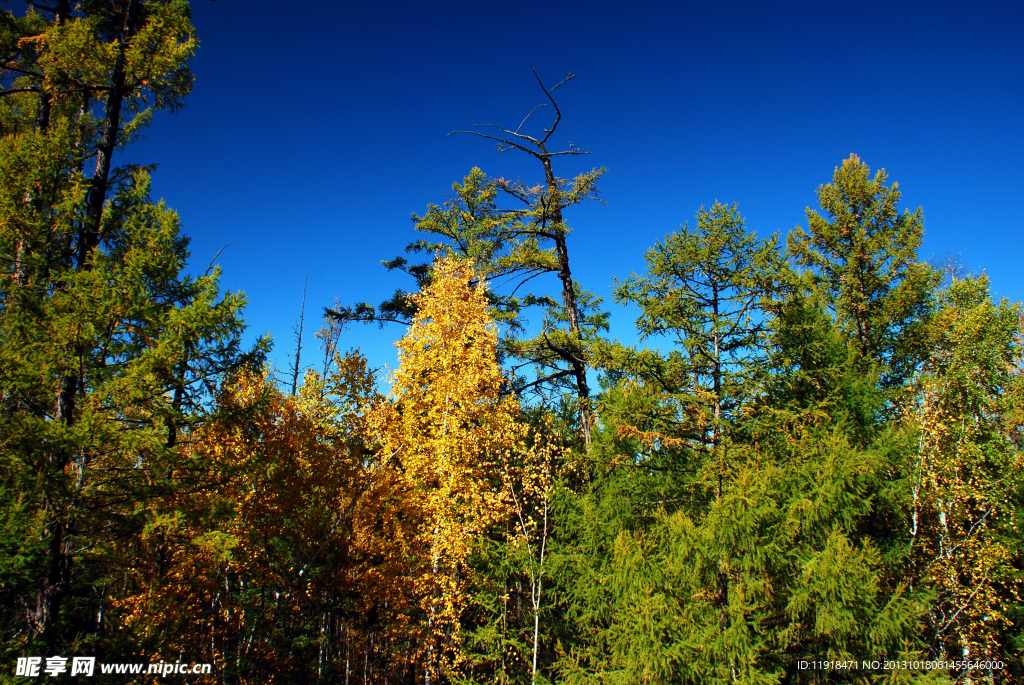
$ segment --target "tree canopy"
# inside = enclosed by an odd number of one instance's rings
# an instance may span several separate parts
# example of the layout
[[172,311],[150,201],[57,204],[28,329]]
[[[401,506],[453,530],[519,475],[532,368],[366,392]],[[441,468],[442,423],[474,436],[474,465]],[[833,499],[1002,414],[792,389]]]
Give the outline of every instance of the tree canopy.
[[[476,128],[469,132],[536,161],[536,184],[490,177],[474,166],[442,204],[427,204],[407,254],[383,264],[415,279],[379,307],[363,303],[329,309],[320,333],[322,368],[281,373],[267,361],[270,339],[242,348],[244,296],[220,290],[218,269],[188,275],[188,243],[175,210],[151,198],[151,167],[113,163],[159,111],[180,109],[193,84],[188,64],[198,43],[183,0],[62,0],[0,15],[0,603],[3,652],[27,676],[29,655],[45,655],[48,673],[76,654],[111,663],[207,663],[213,668],[188,682],[217,683],[993,683],[1021,682],[1024,479],[1024,320],[1021,303],[993,299],[987,277],[934,268],[921,260],[924,210],[901,209],[898,185],[851,154],[816,191],[820,207],[784,238],[749,228],[736,203],[715,202],[645,252],[643,271],[611,283],[614,300],[636,307],[635,345],[612,339],[601,299],[572,278],[581,231],[567,222],[574,207],[598,198],[603,166],[567,179],[554,174],[557,158],[586,152],[553,143],[562,116],[554,91],[536,76],[545,99],[517,128]],[[358,350],[340,351],[346,323],[403,323],[396,369],[380,374]],[[537,136],[523,129],[541,108],[553,117]]]

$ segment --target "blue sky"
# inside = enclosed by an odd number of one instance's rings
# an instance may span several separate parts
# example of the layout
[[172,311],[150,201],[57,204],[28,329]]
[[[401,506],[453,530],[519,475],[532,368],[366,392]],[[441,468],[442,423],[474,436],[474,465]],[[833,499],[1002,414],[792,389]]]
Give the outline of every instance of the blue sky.
[[[987,271],[996,294],[1024,300],[1024,224],[1018,207],[1024,195],[1024,9],[1020,3],[805,2],[575,3],[241,2],[192,0],[201,47],[193,62],[196,84],[181,113],[158,116],[146,139],[134,145],[118,160],[159,164],[153,190],[178,211],[192,243],[192,267],[201,272],[219,249],[225,287],[247,292],[250,338],[269,331],[276,341],[275,360],[283,367],[308,275],[307,330],[318,328],[317,313],[334,302],[379,301],[410,281],[379,266],[415,237],[409,215],[437,201],[475,165],[494,176],[539,181],[540,165],[523,155],[499,152],[484,140],[445,134],[480,122],[515,126],[543,97],[530,70],[531,65],[552,85],[572,70],[578,77],[557,92],[564,116],[557,139],[590,149],[591,156],[559,159],[555,173],[568,177],[595,166],[607,166],[600,203],[574,209],[567,217],[574,230],[569,243],[572,272],[587,288],[609,297],[612,279],[643,268],[643,251],[715,200],[737,202],[749,228],[765,235],[803,224],[815,190],[851,152],[900,183],[904,208],[924,207],[926,235],[922,255],[960,253],[966,267]],[[354,327],[342,338],[343,347],[360,346],[374,364],[393,363],[400,330]],[[631,339],[631,313],[611,304],[613,336]]]

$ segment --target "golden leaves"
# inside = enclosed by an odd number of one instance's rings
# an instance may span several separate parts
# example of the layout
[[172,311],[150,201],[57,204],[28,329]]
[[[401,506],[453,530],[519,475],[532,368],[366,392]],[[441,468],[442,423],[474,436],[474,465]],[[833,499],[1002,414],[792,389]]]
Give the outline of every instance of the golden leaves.
[[459,658],[455,636],[464,600],[460,591],[465,579],[459,572],[474,537],[508,514],[508,504],[502,480],[502,467],[511,452],[520,450],[524,433],[515,399],[500,395],[506,381],[496,357],[498,334],[487,306],[485,290],[469,263],[443,258],[435,264],[435,279],[422,293],[412,296],[419,309],[406,336],[398,343],[400,363],[387,401],[373,410],[368,422],[382,453],[393,458],[396,483],[406,493],[401,507],[406,521],[417,521],[403,541],[414,555],[407,571],[420,596],[420,604],[425,616],[423,659],[430,669],[432,663],[456,663]]

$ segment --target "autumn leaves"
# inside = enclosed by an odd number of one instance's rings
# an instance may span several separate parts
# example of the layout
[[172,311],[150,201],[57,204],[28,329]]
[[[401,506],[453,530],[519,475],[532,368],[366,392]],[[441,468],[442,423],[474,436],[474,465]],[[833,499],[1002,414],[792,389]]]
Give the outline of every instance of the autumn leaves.
[[528,547],[538,536],[531,504],[548,493],[549,471],[532,466],[551,457],[553,443],[530,433],[496,359],[497,333],[482,286],[467,262],[440,260],[431,284],[414,297],[419,310],[399,347],[400,361],[387,398],[377,394],[375,378],[360,355],[339,356],[326,379],[309,371],[296,396],[284,395],[264,372],[244,372],[223,390],[217,403],[228,418],[190,435],[189,454],[206,468],[206,486],[176,494],[159,505],[137,556],[166,555],[162,568],[139,564],[129,574],[135,590],[117,604],[128,627],[187,653],[202,643],[204,656],[243,682],[305,671],[295,636],[316,634],[324,676],[370,678],[374,668],[430,680],[456,669],[463,659],[461,619],[471,601],[469,556],[486,536],[522,538]]
[[408,333],[398,344],[401,364],[395,373],[389,400],[377,406],[368,419],[382,456],[392,462],[408,501],[406,508],[418,523],[411,532],[410,547],[414,551],[411,572],[426,624],[421,626],[427,670],[458,660],[458,623],[464,601],[461,595],[463,564],[470,552],[472,539],[485,533],[508,514],[508,495],[501,477],[523,446],[524,426],[519,420],[520,409],[514,397],[501,393],[507,382],[496,360],[498,333],[488,309],[483,284],[477,283],[470,264],[448,259],[436,263],[434,281],[420,294],[413,296],[418,309]]

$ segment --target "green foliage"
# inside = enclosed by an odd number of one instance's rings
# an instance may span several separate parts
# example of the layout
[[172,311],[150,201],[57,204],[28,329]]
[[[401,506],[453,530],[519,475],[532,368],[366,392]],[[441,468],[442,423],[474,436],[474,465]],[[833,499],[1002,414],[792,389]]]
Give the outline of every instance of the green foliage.
[[[441,254],[469,259],[481,278],[487,281],[492,315],[508,332],[502,343],[500,355],[520,361],[512,367],[514,372],[529,366],[536,372],[533,380],[517,373],[516,392],[533,391],[540,399],[557,405],[559,394],[576,389],[579,373],[567,359],[581,368],[589,342],[607,329],[607,313],[600,310],[601,299],[586,291],[575,281],[572,306],[548,296],[519,291],[537,276],[562,273],[569,265],[563,242],[571,230],[561,217],[561,209],[598,198],[596,184],[604,170],[599,168],[573,179],[556,179],[556,189],[490,179],[478,168],[472,169],[462,182],[453,184],[453,194],[441,205],[430,204],[424,216],[413,215],[416,229],[431,237],[411,242],[406,249],[409,254]],[[363,303],[326,310],[326,314],[342,322],[408,323],[417,311],[407,292],[398,289],[392,297],[378,306]],[[381,263],[389,270],[401,270],[414,278],[418,289],[426,287],[433,279],[430,263],[412,264],[402,256]],[[517,337],[524,330],[523,309],[540,306],[543,314],[539,333],[531,337]],[[499,194],[522,202],[526,208],[509,210],[498,208]]]
[[700,209],[695,231],[686,226],[659,242],[645,254],[649,272],[643,278],[634,274],[616,287],[616,301],[637,303],[642,314],[635,324],[642,340],[662,336],[672,337],[677,349],[667,355],[613,345],[604,346],[596,358],[613,379],[634,378],[661,391],[667,409],[672,406],[678,428],[670,439],[682,437],[710,446],[719,445],[728,425],[737,423],[743,406],[754,399],[755,370],[761,365],[766,327],[762,310],[763,300],[773,289],[773,278],[782,266],[775,236],[764,242],[744,231],[744,222],[735,205],[715,203],[710,210]]
[[[221,375],[262,357],[267,341],[245,354],[240,348],[242,295],[219,293],[217,272],[196,278],[182,276],[188,253],[177,215],[161,202],[153,203],[146,169],[98,167],[92,177],[85,177],[83,163],[93,155],[108,156],[117,144],[125,144],[148,118],[144,105],[174,109],[192,84],[186,61],[195,46],[186,3],[178,2],[68,4],[58,1],[53,22],[32,14],[18,20],[3,10],[5,66],[9,89],[0,92],[4,134],[0,144],[0,254],[5,255],[0,277],[0,500],[4,504],[2,585],[5,596],[5,649],[19,653],[40,648],[53,655],[66,646],[101,643],[114,575],[136,561],[125,557],[123,540],[143,533],[150,501],[167,490],[194,483],[199,471],[175,446],[209,415],[209,390]],[[112,114],[121,110],[138,115],[127,122]],[[104,112],[105,126],[96,125],[94,106]],[[115,139],[104,135],[103,128],[120,131]],[[97,197],[102,213],[91,211]]]
[[854,154],[835,170],[832,183],[820,186],[816,192],[824,215],[807,208],[808,228],[796,227],[788,238],[789,250],[797,266],[810,270],[814,276],[813,281],[843,332],[855,341],[863,358],[881,363],[884,369],[882,383],[892,388],[907,380],[926,353],[922,343],[931,305],[929,294],[938,282],[939,275],[916,258],[923,236],[923,211],[919,208],[912,214],[907,210],[900,214],[897,207],[901,194],[896,183],[886,187],[887,174],[881,169],[871,179],[869,167]]
[[[578,598],[580,627],[587,640],[566,651],[562,663],[567,682],[779,682],[797,678],[797,659],[860,659],[895,653],[903,637],[912,637],[923,605],[902,588],[893,593],[884,587],[881,554],[859,529],[884,471],[884,457],[879,451],[862,452],[851,447],[839,432],[808,435],[788,451],[774,454],[758,449],[736,450],[733,471],[721,496],[702,508],[661,506],[653,520],[606,536],[605,564],[589,571],[597,586]],[[572,563],[573,575],[585,577]]]
[[[562,212],[569,207],[599,198],[597,184],[605,169],[599,167],[570,179],[556,176],[551,162],[554,157],[590,154],[570,143],[567,150],[553,151],[548,148],[562,116],[552,92],[575,77],[572,73],[549,90],[534,69],[534,74],[548,101],[534,108],[514,131],[494,125],[496,135],[475,131],[460,131],[497,142],[499,151],[517,150],[534,158],[542,165],[544,180],[533,187],[521,181],[489,180],[475,167],[462,184],[453,184],[455,195],[441,207],[431,204],[425,217],[413,216],[417,229],[437,237],[441,242],[415,241],[408,246],[407,252],[434,251],[471,260],[481,277],[513,287],[507,295],[488,294],[497,320],[510,330],[500,349],[500,357],[510,354],[522,363],[512,367],[516,394],[532,392],[549,408],[565,402],[556,395],[570,387],[576,391],[572,409],[578,414],[579,436],[584,445],[589,445],[594,419],[587,375],[592,337],[605,326],[607,314],[596,310],[601,300],[585,294],[571,276],[567,239],[570,229]],[[346,324],[351,321],[408,322],[415,311],[407,294],[400,290],[378,309],[365,303],[325,311],[326,315]],[[561,303],[547,296],[526,295],[521,302],[516,294],[527,282],[545,273],[556,274],[561,284]],[[543,329],[530,339],[517,339],[513,336],[523,328],[518,316],[522,306],[545,306]],[[554,111],[554,122],[537,137],[521,132],[534,113],[550,103]],[[404,257],[382,263],[389,269],[399,268],[414,276],[421,287],[431,279],[428,264],[410,266]],[[518,210],[497,209],[496,200],[499,194],[523,204]],[[536,378],[528,382],[519,370],[533,366]],[[553,327],[551,323],[564,321],[564,327]],[[587,314],[591,307],[596,318]]]

